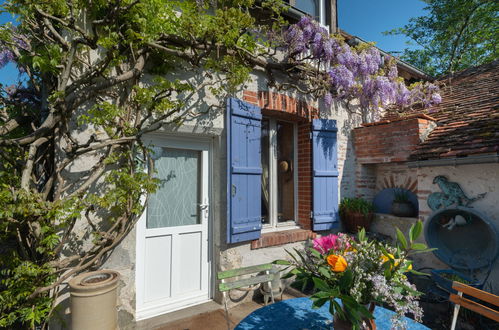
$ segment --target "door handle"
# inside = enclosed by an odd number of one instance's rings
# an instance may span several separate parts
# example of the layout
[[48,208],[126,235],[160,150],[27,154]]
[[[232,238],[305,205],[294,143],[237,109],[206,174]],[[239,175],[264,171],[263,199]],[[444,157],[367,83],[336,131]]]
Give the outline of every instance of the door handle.
[[208,209],[209,205],[210,204],[206,204],[200,203],[202,204],[198,204],[198,205],[201,210],[205,210]]

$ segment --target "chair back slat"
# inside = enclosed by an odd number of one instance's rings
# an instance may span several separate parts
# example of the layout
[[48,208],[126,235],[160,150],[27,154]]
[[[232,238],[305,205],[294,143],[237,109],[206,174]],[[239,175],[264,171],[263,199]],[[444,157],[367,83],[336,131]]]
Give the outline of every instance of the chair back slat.
[[452,288],[456,290],[459,294],[450,294],[449,300],[456,304],[453,317],[451,329],[455,329],[457,317],[459,312],[459,306],[466,308],[495,321],[499,323],[499,311],[483,305],[476,301],[465,298],[462,294],[467,294],[467,297],[476,298],[491,304],[497,307],[499,306],[499,296],[477,289],[459,282],[453,281]]
[[464,298],[454,294],[451,294],[449,300],[454,303],[482,315],[495,321],[499,323],[499,312],[474,301]]
[[468,295],[479,299],[499,307],[499,296],[497,296],[488,292],[481,290],[475,288],[459,282],[454,281],[452,285],[452,288],[458,291]]
[[264,264],[260,265],[252,266],[247,267],[229,270],[218,272],[217,276],[219,280],[230,278],[238,276],[251,274],[269,270],[273,269],[272,268],[272,264]]
[[274,274],[263,274],[265,275],[261,275],[257,276],[229,282],[220,283],[219,286],[219,290],[222,292],[249,286],[262,283],[268,282],[273,280],[274,276]]

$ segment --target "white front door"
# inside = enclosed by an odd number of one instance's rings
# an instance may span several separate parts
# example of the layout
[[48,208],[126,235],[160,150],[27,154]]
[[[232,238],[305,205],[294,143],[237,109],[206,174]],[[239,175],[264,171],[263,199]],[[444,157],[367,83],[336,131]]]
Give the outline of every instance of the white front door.
[[137,225],[137,254],[136,275],[137,307],[136,320],[148,318],[208,300],[210,296],[209,234],[208,230],[209,218],[209,159],[210,143],[191,140],[178,140],[171,138],[151,138],[152,152],[156,177],[162,181],[159,189],[149,197],[147,208]]

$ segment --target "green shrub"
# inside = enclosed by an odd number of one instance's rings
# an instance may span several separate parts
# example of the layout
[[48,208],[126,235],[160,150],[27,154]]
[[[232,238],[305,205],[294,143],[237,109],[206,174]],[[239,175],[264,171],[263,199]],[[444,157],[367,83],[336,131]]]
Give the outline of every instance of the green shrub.
[[344,198],[341,202],[339,206],[340,213],[349,212],[357,212],[362,213],[365,215],[374,212],[374,207],[373,203],[367,201],[361,198]]

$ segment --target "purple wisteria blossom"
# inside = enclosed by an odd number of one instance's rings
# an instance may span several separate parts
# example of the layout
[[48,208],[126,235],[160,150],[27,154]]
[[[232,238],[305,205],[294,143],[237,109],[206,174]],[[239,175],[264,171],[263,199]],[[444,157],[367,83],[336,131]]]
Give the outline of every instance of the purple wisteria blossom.
[[6,66],[7,64],[15,59],[15,55],[14,54],[11,50],[7,48],[2,48],[4,49],[0,49],[0,69]]
[[346,66],[342,65],[338,65],[330,69],[328,73],[332,83],[336,88],[341,88],[345,91],[350,89],[354,84],[354,75]]
[[409,88],[405,84],[398,76],[398,72],[395,61],[389,56],[383,58],[377,48],[373,46],[356,50],[336,37],[332,36],[318,23],[308,16],[304,16],[298,23],[290,26],[284,33],[284,47],[287,51],[289,57],[297,61],[311,58],[321,63],[326,63],[330,65],[327,76],[330,87],[322,94],[326,104],[331,104],[334,99],[358,98],[362,107],[376,110],[391,104],[405,107],[415,103],[421,104],[427,107],[440,103],[442,99],[438,93],[438,87],[429,83],[415,85]]

